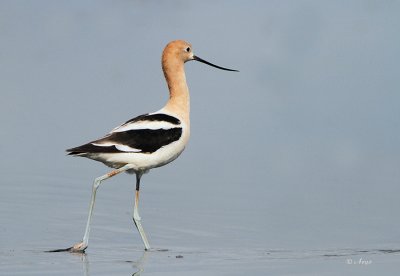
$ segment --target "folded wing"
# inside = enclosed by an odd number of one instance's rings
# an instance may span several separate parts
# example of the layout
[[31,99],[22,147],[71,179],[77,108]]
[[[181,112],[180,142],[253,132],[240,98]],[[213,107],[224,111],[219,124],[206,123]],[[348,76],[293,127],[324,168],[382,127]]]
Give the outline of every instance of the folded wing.
[[141,115],[130,120],[118,127],[112,130],[109,134],[102,138],[74,148],[68,149],[69,155],[79,155],[83,156],[87,154],[96,153],[152,153],[167,145],[168,145],[180,139],[182,135],[182,127],[179,119],[170,115],[161,113],[156,113],[152,114]]

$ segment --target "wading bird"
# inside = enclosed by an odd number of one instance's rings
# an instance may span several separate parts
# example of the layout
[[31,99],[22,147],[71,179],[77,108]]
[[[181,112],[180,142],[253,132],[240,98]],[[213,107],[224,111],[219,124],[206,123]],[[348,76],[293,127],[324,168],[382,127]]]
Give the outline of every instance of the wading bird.
[[162,68],[168,87],[170,96],[168,101],[164,107],[158,111],[138,116],[115,128],[104,137],[74,148],[67,149],[68,155],[84,157],[95,160],[115,169],[107,174],[96,178],[93,185],[88,217],[83,240],[69,248],[63,249],[57,251],[84,252],[88,246],[91,221],[97,190],[101,182],[122,172],[132,173],[136,174],[136,190],[133,211],[133,220],[138,230],[144,244],[145,250],[149,250],[150,246],[142,226],[138,208],[140,183],[142,175],[151,169],[165,165],[177,158],[183,151],[189,139],[190,133],[190,122],[189,115],[190,107],[189,92],[185,75],[184,62],[195,60],[220,69],[230,71],[237,71],[212,64],[194,55],[191,44],[181,40],[177,40],[169,43],[165,48],[162,55]]

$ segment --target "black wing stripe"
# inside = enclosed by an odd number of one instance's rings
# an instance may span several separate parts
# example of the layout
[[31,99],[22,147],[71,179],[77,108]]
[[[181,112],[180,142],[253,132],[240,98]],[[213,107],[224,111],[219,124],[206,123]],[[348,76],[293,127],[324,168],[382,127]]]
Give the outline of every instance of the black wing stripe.
[[126,152],[117,149],[115,146],[108,146],[106,147],[93,145],[92,143],[98,144],[105,143],[113,143],[128,146],[142,151],[140,153],[152,153],[165,146],[175,141],[179,140],[182,134],[182,128],[173,128],[171,129],[158,129],[154,130],[150,129],[143,129],[131,130],[123,132],[114,132],[104,138],[92,142],[75,148],[67,149],[67,152],[70,152],[70,155],[75,155],[85,153],[115,153]]
[[164,121],[175,125],[179,125],[181,122],[178,118],[174,117],[173,116],[161,113],[156,113],[158,114],[146,114],[138,116],[125,122],[124,125],[131,123],[142,121]]
[[106,147],[96,146],[90,143],[88,143],[81,146],[73,148],[67,149],[68,155],[77,155],[87,153],[116,153],[121,152],[114,146],[110,146]]

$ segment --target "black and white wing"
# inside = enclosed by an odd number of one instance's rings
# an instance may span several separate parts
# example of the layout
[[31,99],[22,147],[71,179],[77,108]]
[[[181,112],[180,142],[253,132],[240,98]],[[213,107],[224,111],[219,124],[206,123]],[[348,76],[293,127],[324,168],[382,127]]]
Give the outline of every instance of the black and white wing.
[[84,156],[88,154],[105,153],[152,153],[180,139],[182,135],[182,129],[181,122],[177,117],[162,113],[154,113],[141,115],[130,120],[112,130],[109,134],[102,138],[88,143],[78,147],[72,148],[66,150],[71,155],[79,155]]

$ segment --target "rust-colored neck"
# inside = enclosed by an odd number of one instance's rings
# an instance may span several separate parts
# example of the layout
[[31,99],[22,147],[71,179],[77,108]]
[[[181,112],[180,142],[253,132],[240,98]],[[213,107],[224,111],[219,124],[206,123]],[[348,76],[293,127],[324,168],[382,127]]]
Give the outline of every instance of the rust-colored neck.
[[186,124],[189,124],[190,102],[189,90],[186,81],[185,73],[184,68],[184,62],[177,57],[172,53],[164,52],[162,59],[162,68],[166,79],[170,94],[170,97],[165,107],[166,110],[179,116],[184,120]]

